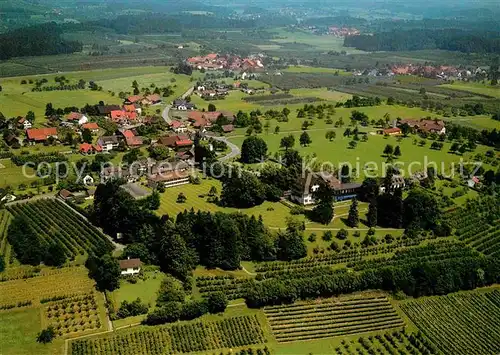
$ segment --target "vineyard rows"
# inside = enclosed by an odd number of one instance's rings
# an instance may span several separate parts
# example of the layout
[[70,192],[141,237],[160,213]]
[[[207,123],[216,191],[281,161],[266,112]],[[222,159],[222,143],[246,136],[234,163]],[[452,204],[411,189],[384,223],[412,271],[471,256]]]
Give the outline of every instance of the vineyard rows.
[[437,260],[445,260],[477,254],[478,253],[463,243],[454,241],[443,240],[437,242],[431,243],[425,246],[400,250],[395,253],[395,255],[389,258],[378,258],[369,260],[365,260],[352,265],[356,270],[369,269],[380,267],[401,265],[410,263],[423,262]]
[[404,330],[398,331],[388,332],[374,336],[364,337],[359,338],[350,342],[342,341],[340,346],[336,348],[334,354],[341,355],[353,354],[366,355],[376,354],[405,355],[429,355],[440,354],[439,350],[423,336],[420,332],[415,334],[408,334]]
[[498,354],[500,347],[500,330],[498,326],[500,322],[500,292],[497,290],[483,293],[475,292],[462,293],[445,296],[438,296],[418,299],[401,303],[401,308],[421,331],[445,354],[474,354],[481,355]]
[[[401,248],[413,246],[417,245],[425,239],[406,239],[390,245],[379,246],[372,248],[357,250],[345,251],[335,254],[331,254],[308,257],[288,262],[279,261],[259,263],[256,267],[256,272],[261,273],[267,273],[285,270],[290,270],[310,268],[323,267],[341,264],[350,264],[355,263],[363,259],[364,256],[393,253]],[[267,278],[272,277],[272,274],[264,276]]]
[[7,240],[7,234],[8,226],[12,217],[10,213],[6,210],[0,210],[0,255],[4,256],[4,261],[8,264],[10,261],[10,252],[11,248]]
[[209,277],[198,277],[196,280],[196,284],[202,296],[207,296],[211,293],[216,292],[223,292],[229,300],[237,299],[242,298],[246,295],[248,285],[252,283],[254,279],[246,278],[236,278],[232,276],[216,276],[212,277],[208,276]]
[[288,305],[265,307],[264,311],[278,342],[286,342],[308,340],[361,333],[393,328],[404,327],[405,324],[385,297],[381,298],[373,297],[341,300],[329,299],[311,303],[296,303],[292,305]]
[[477,228],[473,228],[470,233],[460,235],[460,239],[469,244],[474,248],[482,253],[486,255],[500,256],[500,229],[497,227],[500,227],[500,220],[494,221],[492,226],[485,223],[484,224],[475,226]]
[[31,278],[6,281],[0,283],[0,306],[5,305],[9,305],[20,302],[26,302],[31,301],[35,307],[45,299],[67,295],[74,295],[88,293],[93,289],[94,283],[87,275],[87,270],[83,267],[75,267],[73,268],[67,268],[59,269],[61,272]]
[[199,351],[208,351],[218,349],[240,347],[264,343],[265,339],[261,326],[256,316],[241,316],[215,321],[196,322],[151,328],[142,328],[111,336],[80,340],[76,340],[71,343],[71,355],[126,354],[175,354]]
[[54,240],[60,243],[63,247],[68,258],[91,251],[98,254],[112,251],[113,247],[110,241],[97,229],[88,222],[84,220],[61,202],[54,200],[45,199],[34,202],[11,205],[7,208],[15,217],[20,216],[25,217],[29,224],[33,229],[44,241],[48,242]]

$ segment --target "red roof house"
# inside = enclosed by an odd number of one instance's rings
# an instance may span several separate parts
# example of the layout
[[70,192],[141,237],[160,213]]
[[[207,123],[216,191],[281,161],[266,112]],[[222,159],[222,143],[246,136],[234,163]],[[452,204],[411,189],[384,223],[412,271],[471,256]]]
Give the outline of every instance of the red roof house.
[[139,95],[132,95],[134,96],[130,96],[125,100],[129,103],[132,104],[138,102],[143,99],[143,96]]
[[84,129],[88,129],[93,132],[98,131],[99,129],[99,127],[97,123],[93,122],[89,123],[86,123],[81,126],[83,130]]
[[46,140],[50,137],[58,138],[57,137],[57,128],[55,127],[51,127],[49,128],[48,128],[27,129],[27,136],[29,140],[37,142]]

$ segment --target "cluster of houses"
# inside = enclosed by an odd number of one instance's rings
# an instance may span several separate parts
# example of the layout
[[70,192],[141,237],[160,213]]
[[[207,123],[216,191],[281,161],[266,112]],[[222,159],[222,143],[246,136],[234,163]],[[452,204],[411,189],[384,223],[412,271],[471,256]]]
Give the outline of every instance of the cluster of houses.
[[338,37],[342,37],[359,35],[360,33],[359,29],[353,28],[332,26],[331,26],[328,29],[328,33],[331,35]]
[[196,69],[201,70],[236,70],[251,71],[265,68],[264,67],[261,56],[254,56],[245,58],[235,55],[220,55],[215,53],[211,53],[204,56],[199,56],[188,58],[186,61],[187,64]]
[[478,67],[473,70],[465,69],[461,69],[454,66],[435,66],[429,65],[407,64],[404,65],[395,65],[391,67],[391,72],[395,75],[412,75],[421,76],[429,78],[448,80],[448,79],[465,80],[477,75],[487,75],[485,68]]
[[423,119],[419,120],[413,119],[403,119],[394,123],[393,127],[377,131],[379,132],[377,133],[388,136],[392,136],[401,135],[402,131],[401,127],[407,124],[411,130],[422,133],[442,135],[446,133],[446,129],[444,121],[440,120],[433,120]]

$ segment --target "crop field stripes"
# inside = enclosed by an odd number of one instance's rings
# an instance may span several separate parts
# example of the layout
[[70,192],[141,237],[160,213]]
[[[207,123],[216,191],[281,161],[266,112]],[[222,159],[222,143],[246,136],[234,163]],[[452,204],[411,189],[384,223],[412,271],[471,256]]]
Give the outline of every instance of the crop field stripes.
[[407,333],[403,330],[398,331],[394,331],[367,337],[359,337],[358,339],[348,342],[344,340],[335,350],[335,355],[354,354],[363,355],[373,354],[410,355],[428,355],[441,354],[434,344],[424,337],[422,333]]
[[7,234],[8,228],[12,215],[6,210],[0,210],[0,255],[4,256],[4,261],[9,264],[10,260],[10,255],[11,247],[7,239]]
[[8,207],[9,212],[15,216],[21,216],[25,217],[35,232],[47,243],[53,240],[58,241],[63,247],[67,257],[71,257],[91,251],[99,254],[105,251],[112,251],[113,247],[106,237],[96,228],[76,214],[62,203],[56,200],[48,199],[44,200],[39,200],[35,202],[15,204]]
[[500,291],[495,290],[486,292],[471,292],[425,298],[401,303],[401,308],[418,328],[445,354],[464,354],[491,355],[499,353],[500,345],[500,331],[498,327],[500,320]]
[[265,343],[266,339],[256,316],[243,316],[227,318],[222,320],[184,323],[166,326],[152,327],[123,331],[110,336],[71,341],[70,355],[128,354],[174,354],[214,350],[219,349],[240,347]]
[[376,331],[387,329],[404,327],[405,323],[385,297],[362,298],[341,300],[335,299],[329,299],[313,303],[298,303],[291,305],[265,307],[264,311],[269,322],[273,333],[278,342],[287,342],[308,340]]

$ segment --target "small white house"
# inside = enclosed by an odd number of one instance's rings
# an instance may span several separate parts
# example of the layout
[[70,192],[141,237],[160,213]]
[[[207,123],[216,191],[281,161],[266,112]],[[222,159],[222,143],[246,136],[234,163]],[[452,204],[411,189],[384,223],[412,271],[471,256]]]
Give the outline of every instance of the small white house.
[[136,258],[132,259],[128,258],[128,259],[119,261],[119,265],[121,270],[121,275],[135,275],[139,273],[141,269],[142,263],[140,259]]

